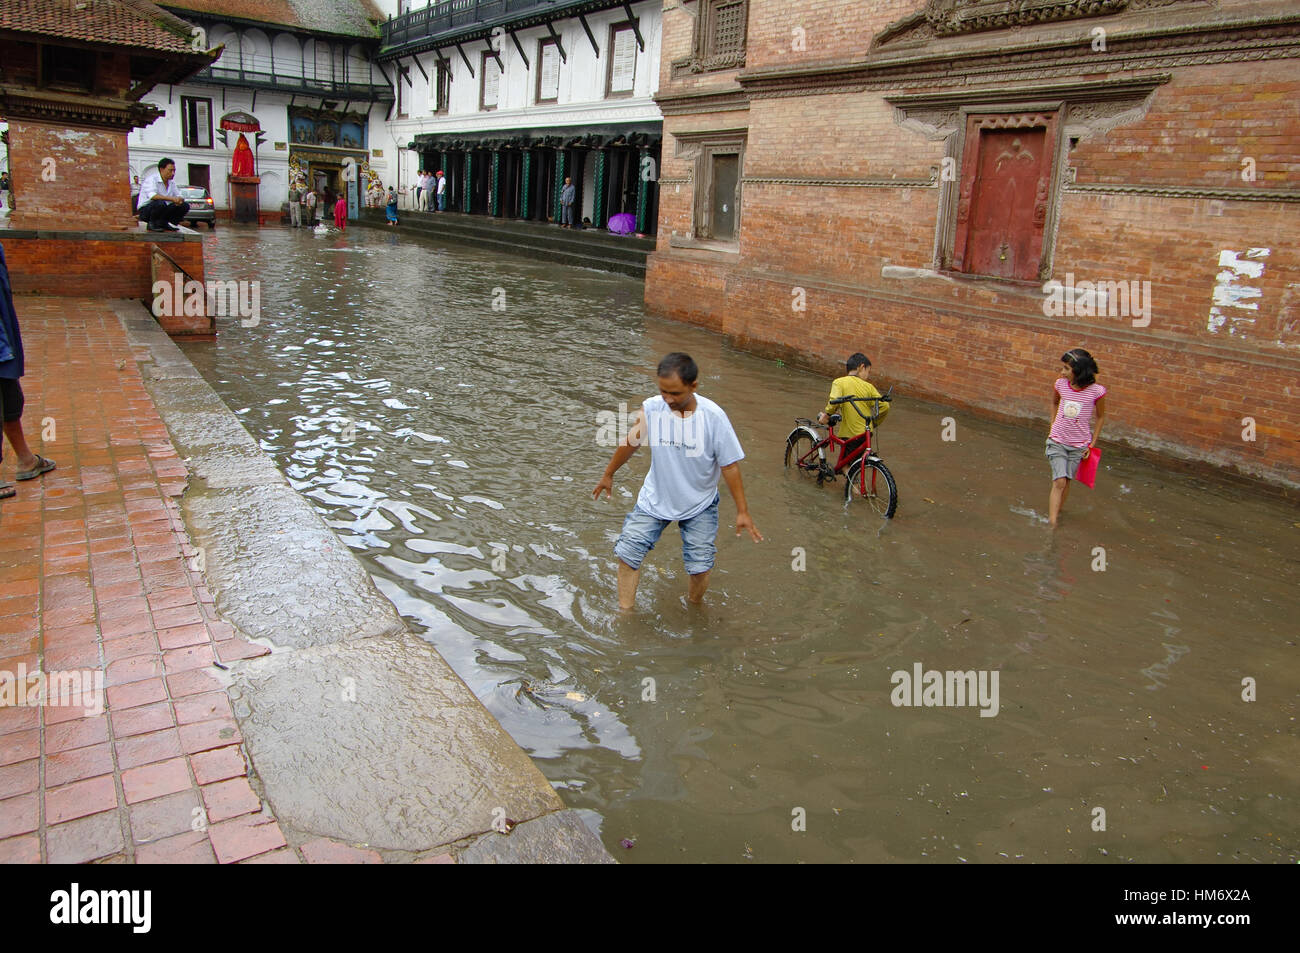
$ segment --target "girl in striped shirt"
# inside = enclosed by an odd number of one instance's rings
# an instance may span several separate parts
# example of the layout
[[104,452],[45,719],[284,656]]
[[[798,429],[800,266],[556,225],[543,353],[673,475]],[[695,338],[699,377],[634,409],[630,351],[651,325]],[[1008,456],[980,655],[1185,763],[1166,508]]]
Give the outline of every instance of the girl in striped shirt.
[[[1105,414],[1104,399],[1108,389],[1095,381],[1099,371],[1097,363],[1085,349],[1077,348],[1065,353],[1061,359],[1063,367],[1054,385],[1053,404],[1057,412],[1046,444],[1046,455],[1051,466],[1053,479],[1049,504],[1049,523],[1055,527],[1068,494],[1070,481],[1074,479],[1081,461],[1099,439]],[[1095,416],[1095,431],[1090,427]]]

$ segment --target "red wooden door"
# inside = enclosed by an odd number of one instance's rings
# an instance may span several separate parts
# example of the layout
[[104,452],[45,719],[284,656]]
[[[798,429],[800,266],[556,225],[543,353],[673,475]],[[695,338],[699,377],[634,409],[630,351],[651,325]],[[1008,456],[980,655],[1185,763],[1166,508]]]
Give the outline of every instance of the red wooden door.
[[963,181],[960,194],[954,266],[967,273],[1034,281],[1039,275],[1051,177],[1054,116],[1003,116],[999,117],[971,117],[963,160]]

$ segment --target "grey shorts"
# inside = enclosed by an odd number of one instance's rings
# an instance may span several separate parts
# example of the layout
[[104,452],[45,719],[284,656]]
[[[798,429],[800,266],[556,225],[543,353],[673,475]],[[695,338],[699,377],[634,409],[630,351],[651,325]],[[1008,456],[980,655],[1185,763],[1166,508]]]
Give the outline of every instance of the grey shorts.
[[1074,480],[1082,460],[1089,451],[1088,447],[1072,447],[1055,442],[1049,438],[1046,442],[1046,448],[1045,453],[1051,466],[1053,480],[1063,478]]

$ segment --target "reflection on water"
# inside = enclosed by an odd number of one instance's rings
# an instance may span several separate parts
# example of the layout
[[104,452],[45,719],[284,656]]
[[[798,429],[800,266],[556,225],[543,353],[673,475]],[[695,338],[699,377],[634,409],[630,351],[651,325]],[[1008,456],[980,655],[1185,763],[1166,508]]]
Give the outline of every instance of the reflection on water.
[[[843,506],[840,486],[819,491],[782,473],[783,441],[795,418],[818,411],[829,382],[733,350],[714,334],[644,316],[640,283],[623,277],[502,257],[361,229],[328,240],[287,231],[229,228],[207,237],[211,276],[262,281],[263,316],[255,328],[226,321],[217,345],[187,345],[187,353],[279,466],[368,567],[381,591],[430,640],[573,805],[596,812],[606,845],[623,861],[1296,860],[1297,517],[1293,509],[1119,460],[1103,470],[1096,491],[1076,490],[1055,536],[1041,524],[1049,483],[1040,434],[1004,428],[900,397],[882,434],[882,454],[900,485],[899,517],[888,525]],[[687,607],[677,532],[670,529],[646,565],[637,613],[617,613],[611,548],[648,463],[643,453],[617,476],[613,502],[590,499],[610,452],[596,442],[601,416],[653,394],[653,364],[668,350],[689,350],[703,367],[700,390],[728,410],[748,455],[742,466],[751,509],[766,542],[735,538],[725,491],[718,567],[704,608]],[[976,708],[893,708],[890,674],[918,663],[935,670],[1000,670],[1000,714],[981,719]],[[958,441],[941,441],[942,416],[958,418]],[[861,342],[886,378],[891,357]],[[1258,702],[1241,700],[1244,677],[1258,680]],[[1093,807],[1107,809],[1108,832],[1092,831]],[[806,831],[791,830],[796,808],[807,813]],[[492,310],[496,288],[505,289],[506,310]]]

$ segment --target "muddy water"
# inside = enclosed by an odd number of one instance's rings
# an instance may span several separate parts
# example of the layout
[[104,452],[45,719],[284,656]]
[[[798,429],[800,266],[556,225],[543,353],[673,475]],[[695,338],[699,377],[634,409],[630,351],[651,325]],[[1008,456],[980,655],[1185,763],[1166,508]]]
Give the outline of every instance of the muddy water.
[[[735,351],[716,335],[644,315],[639,281],[449,247],[361,228],[342,237],[224,228],[207,238],[210,278],[262,280],[262,318],[255,328],[224,320],[218,344],[187,346],[188,354],[301,493],[311,500],[413,626],[432,642],[573,806],[584,810],[620,861],[766,862],[1295,861],[1300,855],[1297,633],[1300,513],[1286,504],[1213,487],[1114,455],[1093,492],[1076,486],[1058,533],[1043,526],[1049,481],[1041,434],[993,425],[900,395],[880,445],[900,487],[899,516],[887,524],[843,505],[839,486],[822,490],[785,478],[781,449],[794,417],[816,413],[828,381]],[[613,502],[590,499],[611,450],[597,444],[598,416],[653,394],[653,363],[667,350],[688,350],[702,366],[701,390],[728,410],[748,455],[741,469],[763,544],[735,538],[725,489],[718,564],[705,608],[687,608],[678,536],[670,529],[648,561],[635,614],[616,612],[611,548],[648,465],[644,452],[617,476]],[[893,706],[891,673],[923,669],[998,672],[998,709]],[[1055,375],[1055,355],[1044,355],[1043,393]],[[863,344],[886,377],[891,357]],[[1123,419],[1122,380],[1115,385],[1114,419]],[[941,440],[945,416],[955,418],[955,441]],[[1244,678],[1254,679],[1257,701],[1242,700]]]

